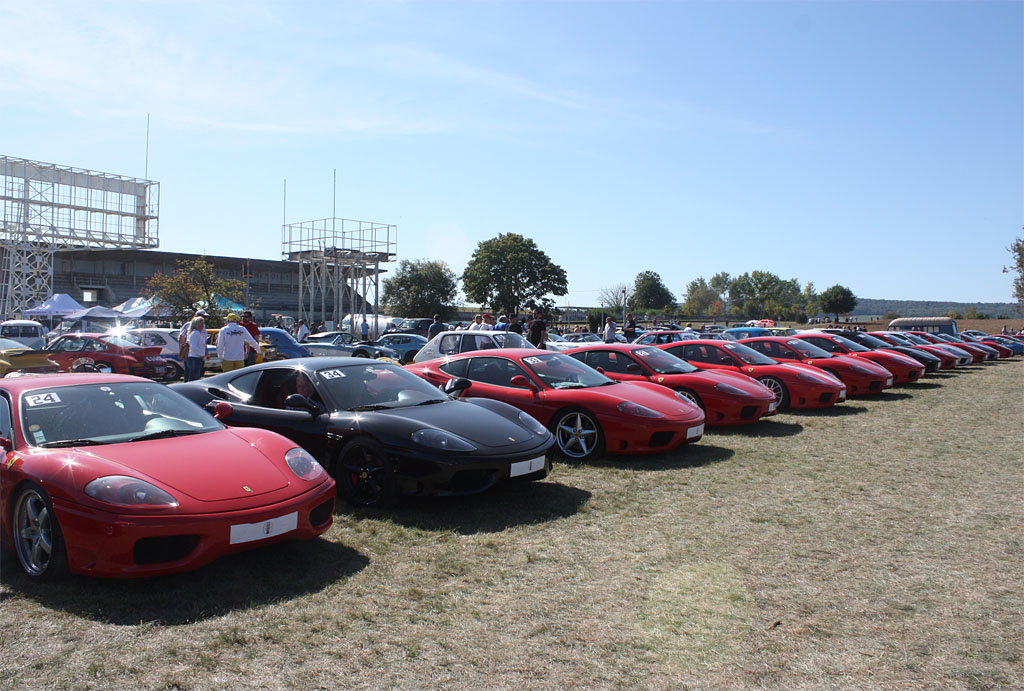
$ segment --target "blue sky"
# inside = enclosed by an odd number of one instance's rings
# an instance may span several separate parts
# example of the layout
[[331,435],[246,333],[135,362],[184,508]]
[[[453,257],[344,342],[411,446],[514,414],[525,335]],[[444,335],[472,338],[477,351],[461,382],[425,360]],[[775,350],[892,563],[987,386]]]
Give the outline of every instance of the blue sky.
[[530,236],[568,274],[570,293],[557,304],[596,305],[599,291],[655,270],[678,297],[696,276],[765,270],[823,288],[839,283],[861,297],[969,301],[1011,301],[1007,248],[1024,224],[1024,8],[1021,2],[358,2],[0,2],[0,154],[142,178],[146,170],[146,114],[150,114],[149,177],[161,183],[161,249],[279,259],[283,180],[288,179],[288,223],[331,217],[337,169],[337,217],[397,224],[399,258],[442,259],[460,274],[478,243],[507,231]]

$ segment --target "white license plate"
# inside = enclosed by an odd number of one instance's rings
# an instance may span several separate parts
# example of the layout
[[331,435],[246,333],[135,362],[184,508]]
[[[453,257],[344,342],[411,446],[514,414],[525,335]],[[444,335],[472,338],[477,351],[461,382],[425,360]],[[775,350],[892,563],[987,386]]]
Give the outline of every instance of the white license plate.
[[837,402],[841,402],[846,400],[846,389],[842,389],[839,393],[837,397]]
[[693,439],[702,436],[704,429],[704,423],[695,427],[693,427],[687,430],[686,439]]
[[298,521],[298,512],[293,512],[286,515],[254,523],[232,525],[230,531],[230,544],[238,544],[260,540],[280,535],[296,529]]
[[515,477],[539,471],[545,467],[545,456],[541,456],[536,458],[511,464],[510,469],[510,477]]
[[768,411],[771,412],[776,410],[778,405],[778,401],[776,400],[777,401],[772,401],[769,405]]
[[893,384],[893,378],[891,377],[886,379],[886,386],[892,386]]

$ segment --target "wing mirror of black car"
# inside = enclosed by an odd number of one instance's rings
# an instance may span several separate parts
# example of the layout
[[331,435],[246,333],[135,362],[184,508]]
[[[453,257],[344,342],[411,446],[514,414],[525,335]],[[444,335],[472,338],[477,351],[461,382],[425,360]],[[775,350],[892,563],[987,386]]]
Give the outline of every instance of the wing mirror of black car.
[[306,411],[315,417],[323,412],[318,404],[308,399],[302,394],[295,393],[287,396],[284,402],[285,409],[297,409]]
[[444,389],[445,393],[453,397],[458,397],[472,385],[472,382],[466,378],[459,377],[451,379],[445,384]]
[[229,403],[222,401],[215,403],[213,411],[213,415],[215,419],[222,421],[230,417],[233,413],[233,408]]
[[631,362],[626,364],[626,372],[630,374],[643,374],[643,371],[640,365],[636,363]]
[[516,375],[511,378],[509,384],[514,387],[530,389],[532,391],[536,392],[537,388],[523,375]]

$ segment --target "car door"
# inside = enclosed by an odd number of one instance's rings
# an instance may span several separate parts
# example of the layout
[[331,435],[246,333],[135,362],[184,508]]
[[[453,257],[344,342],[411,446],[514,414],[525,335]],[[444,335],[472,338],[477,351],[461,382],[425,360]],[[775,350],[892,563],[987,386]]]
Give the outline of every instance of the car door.
[[48,357],[58,363],[61,371],[66,372],[72,367],[75,362],[83,358],[82,350],[85,346],[85,340],[77,336],[63,336],[52,343],[47,351]]
[[[551,411],[547,411],[542,391],[532,376],[522,367],[508,358],[493,356],[471,357],[464,376],[474,382],[465,395],[468,397],[477,397],[494,399],[508,403],[546,423]],[[519,374],[539,390],[520,387],[511,385],[511,379]]]
[[297,378],[302,376],[315,392],[316,386],[306,373],[290,367],[274,367],[242,374],[228,381],[226,389],[210,389],[215,400],[225,400],[231,404],[232,414],[223,420],[229,426],[256,427],[273,431],[291,439],[318,458],[323,459],[326,451],[327,439],[326,434],[330,416],[323,399],[318,392],[309,399],[325,412],[315,416],[305,410],[285,409],[284,400],[298,389]]

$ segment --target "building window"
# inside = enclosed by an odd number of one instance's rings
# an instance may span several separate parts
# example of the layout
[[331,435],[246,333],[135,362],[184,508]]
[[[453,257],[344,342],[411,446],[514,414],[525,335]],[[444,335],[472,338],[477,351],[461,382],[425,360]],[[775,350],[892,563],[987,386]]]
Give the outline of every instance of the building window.
[[82,289],[82,299],[83,303],[93,303],[98,302],[99,298],[99,289]]

